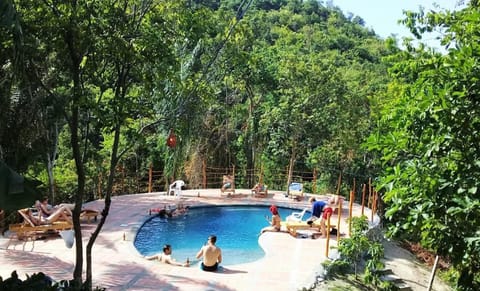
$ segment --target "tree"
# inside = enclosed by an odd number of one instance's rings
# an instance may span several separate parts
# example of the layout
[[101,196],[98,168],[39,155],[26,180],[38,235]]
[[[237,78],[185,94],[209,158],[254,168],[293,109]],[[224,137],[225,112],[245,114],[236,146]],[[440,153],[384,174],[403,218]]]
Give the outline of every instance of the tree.
[[368,283],[372,283],[377,286],[380,283],[379,272],[385,265],[380,261],[384,256],[384,249],[381,243],[368,239],[367,232],[369,228],[368,224],[368,220],[366,216],[352,217],[352,232],[350,237],[340,240],[338,247],[338,251],[340,255],[339,259],[334,261],[328,261],[324,263],[330,276],[335,275],[340,272],[347,271],[353,267],[353,272],[356,280],[358,280],[358,269],[360,264],[364,261],[366,262],[364,270],[364,280]]
[[409,51],[398,53],[390,73],[395,79],[390,86],[388,104],[384,104],[377,132],[370,137],[368,145],[380,155],[384,171],[378,185],[386,191],[384,199],[387,204],[386,217],[393,223],[390,227],[392,234],[420,241],[424,247],[450,259],[458,274],[456,285],[461,290],[476,290],[480,288],[480,248],[470,240],[480,233],[480,195],[477,182],[480,177],[479,149],[479,100],[480,88],[478,84],[480,48],[477,31],[480,26],[480,7],[478,1],[471,1],[467,7],[458,11],[408,13],[404,22],[418,38],[423,32],[442,28],[444,34],[441,40],[449,53],[441,54],[421,45],[417,48],[410,46]]

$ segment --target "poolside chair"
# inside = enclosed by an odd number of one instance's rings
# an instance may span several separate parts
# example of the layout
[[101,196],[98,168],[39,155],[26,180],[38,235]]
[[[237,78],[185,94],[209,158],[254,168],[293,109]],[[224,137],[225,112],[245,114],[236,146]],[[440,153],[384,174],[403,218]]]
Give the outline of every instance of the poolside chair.
[[303,217],[305,214],[309,209],[310,208],[305,208],[300,212],[292,212],[292,214],[286,217],[286,221],[289,222],[301,222],[303,219]]
[[179,197],[181,197],[182,193],[182,188],[185,184],[186,183],[182,180],[176,180],[169,186],[168,195],[172,195],[172,191],[174,196]]
[[259,197],[261,198],[268,197],[268,186],[260,183],[257,183],[251,190],[252,195],[255,197]]
[[16,235],[18,239],[23,239],[34,238],[38,235],[52,233],[58,233],[58,231],[67,230],[73,228],[73,224],[68,221],[57,221],[50,223],[38,223],[41,219],[34,218],[30,208],[28,208],[18,210],[18,213],[23,217],[23,222],[21,223],[10,224],[9,230]]
[[82,219],[86,219],[87,223],[90,223],[91,219],[93,218],[96,223],[97,219],[97,218],[100,214],[100,212],[96,210],[92,209],[88,209],[84,208],[81,210],[80,217]]
[[[318,219],[314,221],[312,225],[310,225],[305,221],[288,221],[282,222],[282,225],[293,237],[297,237],[297,232],[300,230],[310,230],[315,232],[316,233],[321,233],[321,230],[320,219]],[[331,224],[330,229],[331,230],[335,228],[336,228],[336,226]]]
[[229,193],[235,194],[235,177],[232,175],[223,175],[223,177],[221,191],[222,194],[226,192],[229,194],[231,194]]
[[[283,225],[292,236],[296,237],[297,235],[298,230],[313,230],[316,232],[320,232],[321,234],[321,223],[322,219],[315,219],[311,225],[306,222],[308,221],[296,220],[287,220],[284,222],[282,222]],[[331,215],[333,211],[331,208],[326,208],[325,210],[328,215]],[[331,225],[330,227],[330,231],[336,227],[335,225]],[[305,208],[304,211],[306,212]]]
[[304,194],[303,188],[303,184],[302,183],[292,182],[289,186],[289,197],[293,199],[300,200],[303,198]]

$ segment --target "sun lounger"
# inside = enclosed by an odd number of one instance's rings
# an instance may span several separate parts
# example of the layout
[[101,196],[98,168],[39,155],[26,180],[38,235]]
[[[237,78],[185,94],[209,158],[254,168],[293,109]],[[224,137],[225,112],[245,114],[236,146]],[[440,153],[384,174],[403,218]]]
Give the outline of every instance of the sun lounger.
[[222,195],[223,194],[226,192],[228,195],[233,194],[235,194],[235,177],[232,175],[223,175],[221,191]]
[[289,185],[289,197],[296,200],[300,200],[302,199],[304,195],[303,184],[301,183],[294,182]]
[[90,223],[90,220],[93,218],[95,222],[97,221],[97,217],[100,215],[99,211],[91,209],[83,209],[80,214],[80,218],[82,219],[83,218],[87,220],[87,223]]
[[62,230],[72,229],[73,227],[72,223],[68,221],[56,221],[51,223],[45,224],[35,224],[31,218],[29,213],[31,210],[27,208],[25,209],[18,210],[18,212],[22,217],[24,221],[21,223],[10,224],[9,229],[12,233],[16,235],[18,239],[23,239],[34,238],[39,235],[44,234],[53,233],[57,233]]
[[[281,223],[282,225],[292,236],[297,237],[297,232],[300,230],[309,230],[317,232],[321,232],[320,219],[316,219],[311,226],[305,221],[285,221]],[[335,226],[331,224],[330,229],[335,228]]]
[[310,208],[306,208],[299,212],[293,212],[288,216],[286,217],[286,221],[289,222],[301,222],[303,219],[303,217],[305,214],[309,209]]
[[254,188],[251,189],[252,195],[255,197],[259,198],[263,198],[268,197],[268,186],[263,184],[257,183]]

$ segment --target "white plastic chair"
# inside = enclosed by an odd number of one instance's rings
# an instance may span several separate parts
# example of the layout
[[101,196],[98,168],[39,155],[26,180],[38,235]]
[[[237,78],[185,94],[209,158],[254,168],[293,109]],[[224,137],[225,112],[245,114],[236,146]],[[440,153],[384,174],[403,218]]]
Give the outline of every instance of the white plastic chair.
[[288,216],[287,215],[286,221],[294,222],[298,222],[302,221],[303,217],[308,210],[310,208],[306,208],[302,210],[304,211],[298,212],[292,212],[292,214]]
[[182,180],[175,180],[169,187],[168,194],[169,196],[172,191],[174,192],[174,196],[180,197],[182,194],[182,186],[186,185],[184,184],[186,183]]

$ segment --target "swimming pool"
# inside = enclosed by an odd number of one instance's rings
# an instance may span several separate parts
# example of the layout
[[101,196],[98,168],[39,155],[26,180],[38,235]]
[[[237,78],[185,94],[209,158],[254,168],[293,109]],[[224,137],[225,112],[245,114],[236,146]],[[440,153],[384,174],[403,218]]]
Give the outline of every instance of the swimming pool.
[[[206,241],[209,235],[213,234],[217,235],[217,244],[222,250],[223,260],[222,265],[228,265],[252,262],[263,257],[265,253],[259,245],[258,240],[261,229],[269,224],[264,216],[272,217],[268,206],[216,206],[212,207],[201,207],[191,208],[185,216],[170,218],[162,218],[157,215],[144,223],[137,233],[134,244],[138,251],[143,255],[150,255],[162,252],[163,245],[168,244],[172,245],[173,253],[172,257],[181,262],[188,258],[193,261],[197,252]],[[294,209],[279,207],[278,209],[282,219],[289,215]]]

